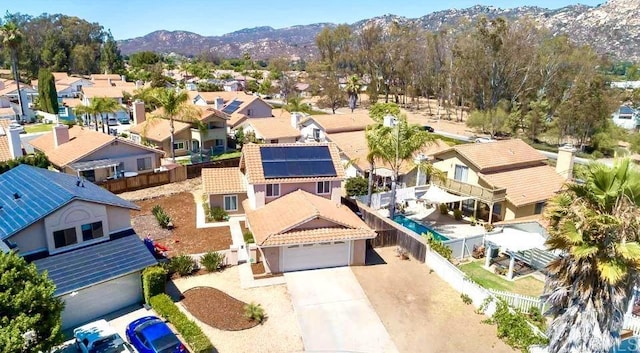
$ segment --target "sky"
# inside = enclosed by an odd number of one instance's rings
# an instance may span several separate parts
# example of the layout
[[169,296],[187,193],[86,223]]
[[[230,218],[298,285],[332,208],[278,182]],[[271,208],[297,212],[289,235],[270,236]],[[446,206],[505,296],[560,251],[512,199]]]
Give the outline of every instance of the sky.
[[0,7],[11,13],[18,12],[35,16],[45,13],[76,16],[92,22],[98,22],[106,29],[110,29],[116,40],[141,36],[157,30],[183,30],[209,36],[219,35],[246,28],[265,26],[277,28],[324,22],[339,23],[352,23],[364,19],[387,14],[393,14],[413,18],[420,17],[432,12],[452,8],[464,8],[479,4],[507,8],[527,5],[551,8],[557,8],[577,3],[594,6],[605,0],[496,0],[492,1],[480,0],[451,0],[447,1],[415,0],[268,0],[257,1],[253,0],[124,0],[117,1],[111,0],[0,0]]

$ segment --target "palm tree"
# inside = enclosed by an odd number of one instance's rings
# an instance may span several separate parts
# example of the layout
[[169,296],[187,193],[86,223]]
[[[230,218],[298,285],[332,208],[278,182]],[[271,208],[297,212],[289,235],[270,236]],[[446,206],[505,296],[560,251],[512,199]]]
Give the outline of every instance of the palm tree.
[[302,98],[300,97],[293,97],[289,99],[287,104],[283,106],[283,109],[291,113],[292,112],[310,113],[311,112],[311,108],[309,104],[305,103],[302,102]]
[[151,98],[158,107],[162,108],[159,114],[153,115],[149,118],[151,124],[154,119],[161,118],[169,120],[170,130],[171,157],[174,164],[175,162],[174,135],[174,119],[176,119],[189,122],[196,121],[200,114],[200,110],[188,102],[190,98],[187,91],[177,91],[171,88],[156,88],[150,95]]
[[9,48],[10,52],[12,67],[12,71],[14,79],[15,80],[18,94],[18,103],[20,110],[20,119],[23,120],[25,114],[24,113],[22,98],[20,92],[20,80],[18,68],[18,50],[22,42],[23,38],[22,32],[19,29],[15,22],[8,22],[0,27],[0,37],[2,37],[2,46]]
[[368,191],[367,206],[371,206],[371,199],[373,191],[375,164],[376,159],[380,158],[381,152],[379,148],[379,144],[376,142],[380,140],[380,131],[383,124],[374,124],[367,127],[365,131],[365,135],[367,143],[368,151],[367,156],[367,160],[370,166],[369,170],[368,183]]
[[638,242],[640,226],[640,173],[626,158],[610,167],[599,164],[590,165],[579,178],[586,182],[567,185],[565,189],[549,202],[544,215],[550,222],[547,244],[550,250],[559,250],[564,254],[548,266],[547,286],[552,289],[548,300],[550,307],[547,313],[554,318],[548,330],[550,341],[549,351],[558,353],[581,352],[607,353],[616,341],[617,333],[621,330],[631,290],[637,282],[640,263],[640,246]]
[[348,94],[348,104],[350,109],[351,109],[352,114],[356,106],[358,98],[358,93],[360,89],[361,85],[360,86],[359,78],[355,75],[351,75],[347,80],[345,89]]
[[89,105],[81,105],[75,108],[75,114],[79,116],[84,114],[88,115],[93,119],[95,127],[95,131],[98,131],[98,116],[100,116],[102,122],[102,126],[103,134],[105,131],[105,123],[103,114],[108,113],[115,113],[123,108],[120,105],[116,100],[112,98],[102,97],[95,97],[91,99],[91,100]]

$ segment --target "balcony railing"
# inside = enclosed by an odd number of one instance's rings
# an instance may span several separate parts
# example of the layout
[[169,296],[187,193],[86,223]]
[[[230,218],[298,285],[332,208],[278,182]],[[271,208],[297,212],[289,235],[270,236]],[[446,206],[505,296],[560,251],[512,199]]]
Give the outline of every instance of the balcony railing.
[[446,179],[445,181],[441,181],[433,177],[432,182],[447,191],[475,198],[486,203],[495,203],[504,201],[506,198],[506,188],[497,188],[491,189],[451,179]]

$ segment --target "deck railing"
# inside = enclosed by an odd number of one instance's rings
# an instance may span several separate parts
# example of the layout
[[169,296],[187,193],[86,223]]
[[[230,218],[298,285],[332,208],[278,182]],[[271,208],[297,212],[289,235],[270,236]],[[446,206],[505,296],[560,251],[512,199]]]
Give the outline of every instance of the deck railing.
[[433,178],[432,182],[447,191],[475,198],[486,203],[495,203],[504,201],[506,198],[506,188],[497,188],[491,189],[451,179],[447,179],[443,181],[436,178]]

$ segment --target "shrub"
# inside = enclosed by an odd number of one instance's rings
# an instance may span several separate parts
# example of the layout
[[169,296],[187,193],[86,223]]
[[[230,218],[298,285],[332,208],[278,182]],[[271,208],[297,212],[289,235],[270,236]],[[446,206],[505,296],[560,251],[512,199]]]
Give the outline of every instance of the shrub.
[[165,268],[158,266],[153,266],[145,269],[142,273],[143,290],[145,303],[149,303],[151,297],[160,294],[164,293],[166,281],[167,271]]
[[531,345],[542,345],[548,343],[548,339],[537,334],[532,327],[525,314],[515,310],[510,310],[508,305],[503,300],[499,300],[496,304],[496,310],[492,317],[483,322],[497,325],[497,336],[514,349],[519,349],[526,352]]
[[170,217],[164,210],[160,205],[155,205],[152,209],[151,211],[157,220],[159,224],[162,228],[167,229],[171,227],[171,219]]
[[454,209],[453,214],[454,215],[454,219],[459,221],[462,220],[463,216],[462,211],[458,209]]
[[223,266],[225,255],[219,252],[209,252],[201,256],[200,260],[200,264],[209,272],[217,271]]
[[243,233],[243,236],[245,243],[255,243],[255,240],[251,231],[247,230]]
[[444,215],[448,214],[448,206],[445,204],[440,204],[439,207],[440,212],[443,216]]
[[470,217],[470,222],[471,226],[476,226],[477,222],[476,218],[474,217]]
[[209,353],[213,351],[214,347],[210,340],[206,337],[199,326],[193,321],[188,319],[186,315],[176,306],[168,295],[164,294],[160,294],[152,297],[150,300],[150,304],[155,311],[162,317],[170,322],[174,326],[190,347],[192,353]]
[[442,241],[436,239],[430,231],[429,233],[423,234],[427,239],[427,243],[431,249],[442,256],[449,261],[451,261],[452,249],[442,243]]
[[359,176],[356,177],[348,178],[345,183],[345,190],[348,197],[357,196],[367,195],[368,191],[368,181],[366,178]]
[[461,296],[460,296],[463,302],[464,303],[468,305],[472,303],[472,299],[466,294],[462,293]]
[[263,322],[265,318],[265,314],[264,310],[261,306],[260,304],[256,304],[252,302],[253,303],[247,304],[244,307],[244,312],[245,310],[244,316],[249,320],[255,321],[259,323]]
[[170,272],[177,273],[181,276],[185,276],[191,274],[196,268],[196,263],[192,257],[188,255],[180,255],[170,259],[169,266]]
[[490,232],[494,229],[494,228],[493,224],[487,223],[484,224],[485,231]]
[[228,216],[227,212],[221,207],[217,206],[210,210],[210,216],[216,221],[221,221],[227,218]]

